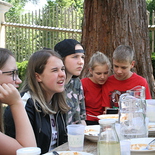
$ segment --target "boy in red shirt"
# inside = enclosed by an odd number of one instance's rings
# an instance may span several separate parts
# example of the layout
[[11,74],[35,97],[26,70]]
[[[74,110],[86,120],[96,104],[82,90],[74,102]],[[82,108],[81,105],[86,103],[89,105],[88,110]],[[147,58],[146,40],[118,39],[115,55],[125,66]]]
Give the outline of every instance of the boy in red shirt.
[[115,50],[113,54],[113,70],[114,74],[108,78],[107,82],[102,86],[103,106],[104,107],[112,107],[110,108],[118,107],[118,103],[119,97],[121,94],[126,92],[126,91],[131,89],[138,85],[140,86],[144,86],[145,88],[145,95],[146,99],[151,99],[150,90],[147,82],[145,78],[142,77],[131,71],[131,70],[134,66],[135,62],[133,58],[134,58],[134,53],[132,49],[128,46],[123,45],[119,45]]

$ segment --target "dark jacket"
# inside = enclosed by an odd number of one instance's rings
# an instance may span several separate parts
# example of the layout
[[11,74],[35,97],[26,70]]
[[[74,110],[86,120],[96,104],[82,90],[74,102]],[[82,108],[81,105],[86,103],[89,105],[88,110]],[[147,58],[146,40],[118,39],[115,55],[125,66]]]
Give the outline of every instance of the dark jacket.
[[[26,101],[25,109],[26,109],[28,116],[33,128],[35,135],[37,143],[37,146],[41,148],[41,152],[42,154],[48,152],[49,150],[51,139],[51,134],[52,134],[51,130],[51,126],[50,119],[49,115],[46,115],[42,112],[37,112],[34,106],[33,100],[30,98],[29,97]],[[57,132],[57,146],[58,146],[66,142],[67,142],[67,132],[66,128],[65,115],[61,114],[60,110],[58,113],[54,115],[56,123]],[[15,128],[14,123],[11,112],[9,107],[7,107],[4,114],[4,124],[5,132],[7,135],[12,137],[15,138]],[[39,106],[38,107],[39,109]]]

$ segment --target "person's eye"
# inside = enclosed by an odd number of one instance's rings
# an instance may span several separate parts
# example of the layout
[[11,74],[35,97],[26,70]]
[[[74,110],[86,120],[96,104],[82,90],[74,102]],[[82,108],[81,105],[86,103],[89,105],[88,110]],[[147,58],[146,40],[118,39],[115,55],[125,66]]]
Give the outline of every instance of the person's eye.
[[124,68],[124,70],[128,67],[122,67],[123,70]]
[[52,72],[57,72],[58,70],[57,69],[53,69]]
[[13,75],[15,73],[11,72],[9,73],[7,74],[9,75]]
[[85,59],[85,55],[81,57],[83,58],[84,59]]
[[108,74],[110,72],[106,72],[103,74]]
[[65,71],[65,66],[62,66],[61,70],[64,71]]
[[74,58],[78,58],[78,56],[76,55],[74,56],[72,57]]

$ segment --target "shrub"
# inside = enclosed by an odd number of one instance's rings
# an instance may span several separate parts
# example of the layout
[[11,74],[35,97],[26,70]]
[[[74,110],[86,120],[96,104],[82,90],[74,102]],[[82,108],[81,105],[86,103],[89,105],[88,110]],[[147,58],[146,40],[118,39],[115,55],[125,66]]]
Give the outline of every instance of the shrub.
[[154,78],[155,76],[155,53],[152,53],[151,57],[152,61],[153,72]]
[[17,65],[19,73],[19,78],[23,81],[25,77],[26,73],[26,69],[27,67],[28,61],[24,61],[22,62],[17,62]]

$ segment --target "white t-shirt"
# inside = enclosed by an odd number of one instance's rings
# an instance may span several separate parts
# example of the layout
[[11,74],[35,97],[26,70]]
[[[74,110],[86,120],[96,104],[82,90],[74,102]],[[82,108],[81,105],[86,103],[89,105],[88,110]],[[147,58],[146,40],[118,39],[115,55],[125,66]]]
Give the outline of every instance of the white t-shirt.
[[50,151],[56,147],[57,137],[57,132],[55,119],[53,114],[48,115],[50,116],[51,128],[52,133],[51,136],[51,141],[49,151]]

